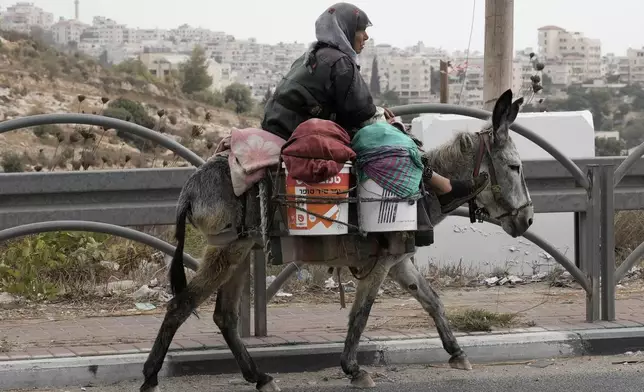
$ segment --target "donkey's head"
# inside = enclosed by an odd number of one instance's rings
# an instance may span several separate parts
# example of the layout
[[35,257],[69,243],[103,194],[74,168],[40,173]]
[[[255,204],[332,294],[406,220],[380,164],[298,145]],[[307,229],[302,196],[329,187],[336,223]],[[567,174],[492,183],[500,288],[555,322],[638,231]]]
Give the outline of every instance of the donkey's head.
[[514,237],[522,235],[531,225],[533,221],[533,211],[532,202],[526,185],[521,158],[513,141],[509,134],[510,126],[516,118],[523,102],[523,97],[512,102],[512,90],[507,90],[497,100],[490,120],[480,131],[475,153],[475,165],[480,166],[480,171],[489,173],[490,185],[476,197],[476,203],[483,212],[500,222],[504,231]]

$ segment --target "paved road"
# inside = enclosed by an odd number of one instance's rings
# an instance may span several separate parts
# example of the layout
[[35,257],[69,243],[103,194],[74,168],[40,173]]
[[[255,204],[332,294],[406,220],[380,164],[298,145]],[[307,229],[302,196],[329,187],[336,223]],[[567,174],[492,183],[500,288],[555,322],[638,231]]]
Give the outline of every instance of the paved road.
[[[641,392],[644,388],[644,355],[602,357],[588,357],[565,360],[548,360],[531,363],[500,364],[477,366],[470,373],[443,368],[417,366],[389,368],[368,368],[378,386],[373,391],[382,392],[396,390],[396,392],[549,392],[576,391],[601,392],[615,390],[622,392]],[[337,369],[329,369],[321,372],[312,373],[275,375],[283,392],[341,392],[356,391],[347,387],[347,381]],[[161,389],[166,392],[182,391],[217,392],[250,392],[255,391],[254,387],[233,376],[202,376],[175,378],[162,380]],[[139,381],[132,383],[122,383],[117,385],[86,387],[85,391],[115,392],[138,391]],[[63,389],[42,389],[29,391],[52,392],[69,392],[82,390],[79,385]]]

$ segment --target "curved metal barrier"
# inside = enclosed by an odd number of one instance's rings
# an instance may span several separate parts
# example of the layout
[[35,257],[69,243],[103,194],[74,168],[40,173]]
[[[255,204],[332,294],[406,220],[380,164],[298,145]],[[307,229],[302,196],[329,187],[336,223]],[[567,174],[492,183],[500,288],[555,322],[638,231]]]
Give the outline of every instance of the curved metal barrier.
[[[644,154],[644,143],[641,143],[619,166],[614,172],[613,183],[613,191],[632,167]],[[617,285],[644,255],[644,241],[639,246],[635,248],[616,270],[614,276],[614,284]]]
[[55,113],[53,114],[46,114],[34,115],[0,122],[0,134],[7,132],[41,125],[56,124],[76,124],[91,125],[112,128],[124,131],[160,144],[185,159],[193,165],[197,167],[201,166],[205,161],[191,150],[172,139],[160,133],[137,124],[105,116],[89,114],[61,113]]
[[[29,235],[47,232],[64,231],[76,231],[100,233],[112,235],[131,240],[150,246],[170,256],[173,256],[176,248],[172,245],[155,237],[139,231],[124,227],[100,222],[84,221],[70,221],[61,220],[53,221],[41,222],[18,226],[0,231],[0,242]],[[191,256],[184,252],[184,258],[186,266],[194,271],[198,268],[199,262]]]

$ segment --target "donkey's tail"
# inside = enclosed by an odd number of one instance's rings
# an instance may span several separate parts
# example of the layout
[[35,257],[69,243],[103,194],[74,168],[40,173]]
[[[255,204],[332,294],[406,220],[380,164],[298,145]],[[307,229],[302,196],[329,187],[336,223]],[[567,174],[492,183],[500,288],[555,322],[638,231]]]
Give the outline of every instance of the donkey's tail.
[[191,208],[191,204],[189,200],[186,199],[180,200],[179,208],[177,212],[175,232],[175,238],[177,241],[177,246],[171,263],[169,276],[171,289],[174,296],[178,295],[186,289],[187,285],[187,280],[184,268],[183,254],[185,241],[186,224],[186,220]]

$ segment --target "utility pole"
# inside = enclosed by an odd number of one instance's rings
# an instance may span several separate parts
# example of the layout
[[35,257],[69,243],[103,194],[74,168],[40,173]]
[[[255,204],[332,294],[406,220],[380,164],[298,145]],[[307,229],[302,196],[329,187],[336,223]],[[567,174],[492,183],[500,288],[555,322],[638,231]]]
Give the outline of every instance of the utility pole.
[[497,99],[503,92],[512,87],[513,57],[514,7],[514,0],[485,0],[485,36],[484,59],[484,109],[491,111]]
[[449,99],[449,87],[448,66],[448,62],[446,61],[440,60],[440,103],[448,103]]

